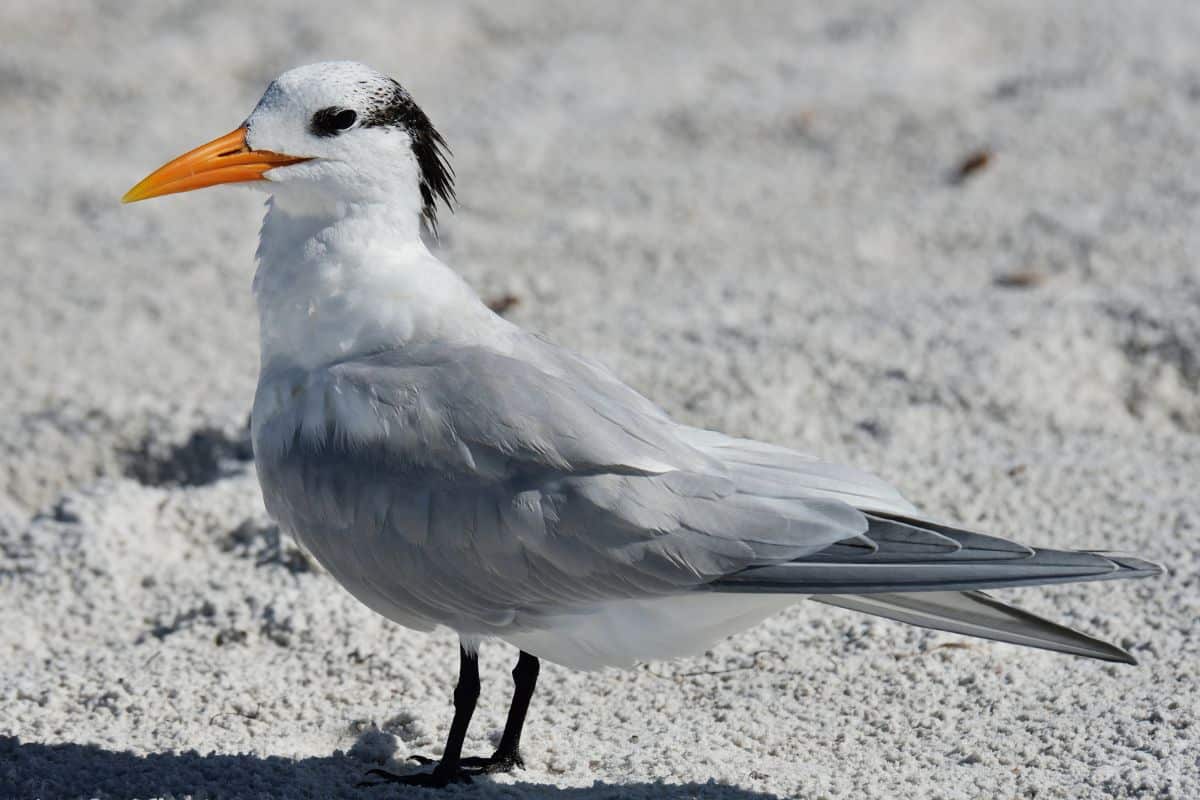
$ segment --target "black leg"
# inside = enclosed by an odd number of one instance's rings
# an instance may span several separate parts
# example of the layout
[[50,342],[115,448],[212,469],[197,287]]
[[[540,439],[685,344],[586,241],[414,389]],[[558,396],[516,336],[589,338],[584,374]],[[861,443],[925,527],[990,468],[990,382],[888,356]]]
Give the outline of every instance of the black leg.
[[[480,686],[477,655],[470,653],[460,646],[460,670],[458,682],[454,691],[455,712],[442,758],[431,773],[422,773],[402,776],[377,769],[370,770],[368,774],[383,778],[387,781],[419,786],[443,787],[453,782],[470,782],[470,776],[462,769],[461,753],[466,734],[480,693]],[[425,763],[431,763],[428,759],[413,757]]]
[[517,767],[525,767],[520,752],[520,741],[530,702],[535,689],[540,669],[539,659],[522,650],[512,673],[514,681],[514,692],[501,741],[494,754],[489,758],[471,758],[462,760],[462,765],[480,773],[510,772]]
[[535,657],[522,651],[512,673],[514,681],[514,693],[501,741],[493,759],[500,761],[506,761],[515,766],[524,766],[519,750],[521,737],[530,702],[535,689],[540,669],[540,661]]

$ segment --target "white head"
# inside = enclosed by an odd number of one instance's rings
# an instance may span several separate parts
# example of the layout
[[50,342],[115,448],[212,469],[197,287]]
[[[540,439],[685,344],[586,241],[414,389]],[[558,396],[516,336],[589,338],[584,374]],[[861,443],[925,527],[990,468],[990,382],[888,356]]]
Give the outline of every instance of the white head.
[[427,117],[398,82],[357,62],[339,61],[308,65],[288,71],[272,82],[251,114],[240,128],[161,167],[132,189],[123,199],[127,202],[224,183],[252,183],[288,201],[321,204],[336,202],[409,202],[431,227],[435,227],[438,201],[449,206],[454,198],[452,170],[446,158],[447,145]]

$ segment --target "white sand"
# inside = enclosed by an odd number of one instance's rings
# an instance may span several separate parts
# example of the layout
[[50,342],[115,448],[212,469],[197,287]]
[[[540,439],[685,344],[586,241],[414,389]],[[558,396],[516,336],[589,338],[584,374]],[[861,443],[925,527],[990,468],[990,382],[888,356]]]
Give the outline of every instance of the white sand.
[[[1024,590],[1021,605],[1130,647],[1143,664],[1126,668],[922,631],[809,603],[692,660],[603,675],[546,667],[526,739],[528,770],[462,791],[466,797],[941,798],[1199,796],[1200,548],[1200,3],[854,3],[835,11],[716,3],[643,12],[632,8],[378,2],[347,12],[336,2],[60,3],[6,1],[0,5],[0,343],[0,797],[396,798],[397,788],[354,789],[365,769],[394,755],[440,751],[456,663],[453,635],[415,635],[373,616],[273,537],[241,438],[257,369],[256,327],[249,287],[262,196],[217,190],[121,208],[116,198],[159,162],[237,125],[275,73],[329,56],[363,59],[405,82],[454,147],[462,207],[445,221],[443,255],[484,293],[519,295],[512,318],[599,358],[686,422],[795,445],[876,470],[934,514],[1046,545],[1128,550],[1171,566],[1161,580]],[[485,690],[467,750],[487,753],[503,722],[513,652],[496,644],[483,649]],[[989,166],[955,186],[948,176],[976,148],[994,152]],[[1035,286],[1001,285],[1028,272]]]

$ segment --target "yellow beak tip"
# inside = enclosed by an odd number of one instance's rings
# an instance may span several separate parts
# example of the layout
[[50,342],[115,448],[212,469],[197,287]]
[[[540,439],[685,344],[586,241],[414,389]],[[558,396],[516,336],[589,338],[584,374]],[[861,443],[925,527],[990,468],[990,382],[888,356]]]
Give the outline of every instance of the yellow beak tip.
[[138,183],[128,190],[121,198],[121,203],[126,204],[141,201],[156,196],[155,187],[149,178]]

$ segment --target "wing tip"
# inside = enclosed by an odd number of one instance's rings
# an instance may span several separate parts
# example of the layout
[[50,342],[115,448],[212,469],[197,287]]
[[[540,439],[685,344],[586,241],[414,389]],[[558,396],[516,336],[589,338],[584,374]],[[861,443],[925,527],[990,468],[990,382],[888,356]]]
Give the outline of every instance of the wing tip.
[[1116,646],[1110,645],[1113,649],[1114,653],[1114,657],[1109,660],[1114,663],[1120,663],[1132,666],[1139,666],[1139,661],[1132,654],[1125,650]]
[[930,629],[1114,663],[1137,665],[1137,659],[1124,648],[1038,616],[979,591],[953,592],[811,596],[814,601]]
[[1122,578],[1140,578],[1160,576],[1168,572],[1164,565],[1126,553],[1117,551],[1087,551],[1094,555],[1105,558],[1114,563]]

